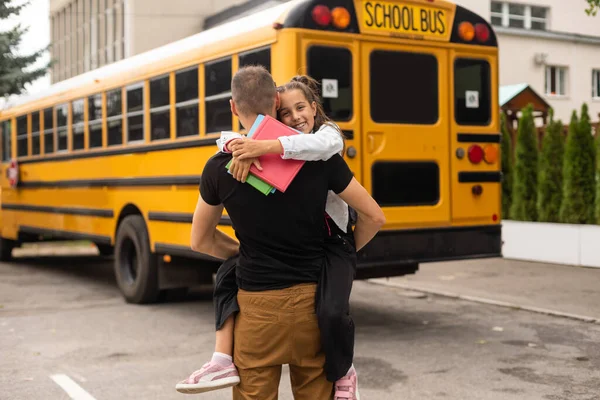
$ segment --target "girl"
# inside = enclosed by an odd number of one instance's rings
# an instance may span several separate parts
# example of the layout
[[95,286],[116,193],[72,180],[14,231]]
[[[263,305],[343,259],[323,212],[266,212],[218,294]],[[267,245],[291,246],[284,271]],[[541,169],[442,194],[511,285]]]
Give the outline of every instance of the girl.
[[[317,289],[316,312],[321,332],[321,343],[326,356],[325,369],[328,381],[335,382],[335,399],[358,400],[356,372],[352,364],[354,341],[354,325],[349,313],[349,297],[356,270],[356,253],[348,205],[333,192],[329,192],[326,205],[325,226],[325,248],[326,262]],[[283,159],[299,159],[309,161],[326,160],[335,154],[343,151],[344,144],[341,131],[326,115],[319,100],[318,83],[308,76],[298,76],[278,89],[281,104],[278,113],[280,121],[306,134],[315,133],[314,135],[297,135],[271,140],[247,140],[239,133],[223,132],[217,143],[221,151],[232,152],[234,157],[240,160],[254,158],[270,153],[281,154]],[[183,393],[199,393],[236,385],[240,381],[231,356],[233,351],[234,314],[239,310],[236,299],[237,287],[235,280],[236,257],[226,261],[219,269],[215,283],[216,345],[212,359],[188,378],[177,385],[176,389]],[[234,177],[239,180],[243,179],[242,175],[234,172]]]

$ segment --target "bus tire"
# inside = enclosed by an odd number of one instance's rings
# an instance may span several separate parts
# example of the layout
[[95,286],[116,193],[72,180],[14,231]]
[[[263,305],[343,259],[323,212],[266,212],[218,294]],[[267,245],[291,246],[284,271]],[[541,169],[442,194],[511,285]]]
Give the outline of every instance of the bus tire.
[[3,238],[0,238],[0,261],[3,262],[11,261],[13,259],[12,254],[12,250],[16,247],[16,243],[15,241]]
[[158,273],[158,257],[150,251],[150,246],[148,232],[143,217],[139,215],[130,215],[125,218],[118,228],[114,251],[114,266],[117,283],[127,303],[142,304],[155,302],[159,296]]

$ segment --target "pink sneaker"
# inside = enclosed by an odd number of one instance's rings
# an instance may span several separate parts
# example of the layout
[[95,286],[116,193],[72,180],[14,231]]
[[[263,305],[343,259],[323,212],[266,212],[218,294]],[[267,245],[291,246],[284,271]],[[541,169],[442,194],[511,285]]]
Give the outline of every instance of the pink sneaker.
[[237,369],[233,363],[228,366],[224,367],[214,363],[208,362],[201,369],[194,372],[186,379],[180,382],[176,386],[176,390],[181,393],[190,394],[196,394],[238,385],[240,381],[239,375]]
[[358,391],[357,376],[356,372],[353,370],[351,373],[343,377],[335,382],[335,391],[334,400],[360,400],[360,396]]

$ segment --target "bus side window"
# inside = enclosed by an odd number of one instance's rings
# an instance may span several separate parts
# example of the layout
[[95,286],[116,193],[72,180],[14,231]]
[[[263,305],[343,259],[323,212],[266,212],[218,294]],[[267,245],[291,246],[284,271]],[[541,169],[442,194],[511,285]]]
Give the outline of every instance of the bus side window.
[[84,136],[84,99],[79,99],[72,102],[72,150],[79,150],[84,149],[85,145]]
[[11,136],[11,121],[5,121],[1,123],[0,128],[2,132],[2,161],[5,162],[11,160],[11,143],[12,145]]
[[150,79],[150,137],[151,141],[169,139],[170,137],[170,75],[169,74],[156,78]]
[[204,78],[205,92],[205,121],[206,127],[205,132],[208,134],[232,129],[232,121],[231,110],[229,100],[231,96],[232,62],[231,57],[225,59],[210,63],[205,64],[205,74]]
[[95,148],[102,147],[102,94],[96,94],[88,97],[88,121],[89,143],[89,148]]
[[122,92],[121,88],[117,88],[106,93],[108,135],[107,142],[108,146],[120,145],[123,143],[122,122]]
[[32,155],[40,155],[40,112],[36,111],[31,114],[31,127],[32,135],[31,133],[32,147]]
[[239,68],[249,65],[260,65],[266,68],[271,73],[271,48],[269,47],[267,48],[253,50],[243,53],[239,53]]
[[27,116],[26,115],[17,117],[16,121],[17,127],[17,157],[23,157],[28,155],[28,147],[27,124]]
[[47,108],[43,111],[44,125],[44,154],[50,154],[55,151],[54,128],[54,113],[52,108]]
[[176,96],[175,100],[176,104],[176,116],[177,128],[176,137],[182,137],[191,136],[199,134],[199,94],[198,67],[194,67],[178,71],[175,75]]
[[138,83],[131,86],[127,87],[126,95],[127,115],[127,143],[138,142],[144,141],[144,93],[143,95],[144,89],[143,83]]
[[352,54],[350,50],[346,48],[319,46],[311,46],[308,50],[307,56],[308,74],[321,84],[321,92],[322,102],[325,112],[332,120],[339,121],[347,121],[351,119],[353,115],[352,60]]
[[68,104],[62,104],[57,106],[56,107],[56,120],[58,143],[58,151],[68,151],[68,139],[67,137],[68,127],[67,123],[68,119]]

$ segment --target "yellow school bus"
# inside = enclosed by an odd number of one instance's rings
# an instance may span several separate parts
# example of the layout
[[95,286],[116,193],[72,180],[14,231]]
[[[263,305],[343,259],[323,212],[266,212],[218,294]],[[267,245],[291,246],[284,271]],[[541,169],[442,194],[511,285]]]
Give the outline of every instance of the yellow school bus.
[[[309,74],[321,82],[324,109],[346,134],[345,158],[355,175],[384,209],[388,224],[359,255],[359,279],[414,273],[425,262],[501,256],[498,72],[498,50],[495,32],[483,18],[460,6],[442,0],[293,0],[167,45],[52,85],[45,92],[22,98],[0,113],[2,151],[0,259],[9,260],[12,249],[23,243],[42,240],[83,239],[95,243],[102,254],[114,254],[115,277],[126,301],[137,303],[154,302],[164,290],[187,287],[211,278],[218,261],[189,250],[191,222],[204,162],[217,151],[215,141],[222,130],[239,130],[239,122],[230,112],[230,78],[242,65],[259,64],[266,66],[280,85],[299,73]],[[219,229],[234,236],[230,219],[223,217]]]

